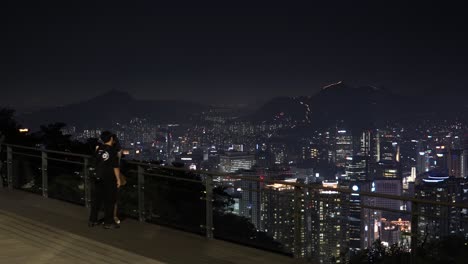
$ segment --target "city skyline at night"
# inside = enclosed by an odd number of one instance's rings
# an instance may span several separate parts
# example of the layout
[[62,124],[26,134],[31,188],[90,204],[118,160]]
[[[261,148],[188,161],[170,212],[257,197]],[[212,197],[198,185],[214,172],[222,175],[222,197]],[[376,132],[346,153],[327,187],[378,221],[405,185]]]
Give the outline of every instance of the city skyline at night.
[[[267,4],[255,1],[244,6],[237,2],[200,3],[196,2],[162,3],[155,1],[117,3],[73,1],[24,3],[16,1],[5,4],[0,77],[0,197],[0,221],[8,226],[0,231],[0,241],[22,236],[8,233],[10,227],[29,237],[39,231],[46,241],[40,246],[60,245],[59,236],[52,228],[42,228],[53,216],[56,227],[106,244],[106,260],[111,253],[107,245],[114,246],[169,263],[197,263],[198,256],[205,263],[261,263],[269,250],[282,263],[296,262],[330,264],[389,263],[465,263],[468,256],[468,21],[463,4],[423,2],[415,3],[345,1]],[[64,247],[42,256],[60,262],[52,254],[82,257],[79,263],[92,260],[98,253],[70,253],[74,243],[86,244],[64,233]],[[102,202],[105,209],[103,228],[112,230],[94,232],[102,224],[96,213]],[[4,245],[0,251],[15,259],[20,255]],[[227,252],[227,247],[235,251],[244,246],[253,255]],[[167,245],[150,248],[157,239],[171,241]],[[92,209],[89,220],[80,206]],[[204,235],[201,242],[185,233]],[[219,239],[231,242],[223,246],[217,245]],[[30,230],[20,223],[28,218]],[[121,241],[133,242],[124,248]],[[49,230],[54,238],[47,241]],[[134,255],[124,260],[136,261]]]

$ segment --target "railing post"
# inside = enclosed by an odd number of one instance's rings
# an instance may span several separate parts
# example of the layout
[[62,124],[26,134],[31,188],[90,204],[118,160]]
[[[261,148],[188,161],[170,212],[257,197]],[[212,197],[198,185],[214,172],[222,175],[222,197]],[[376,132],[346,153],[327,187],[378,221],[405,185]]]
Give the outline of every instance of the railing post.
[[302,248],[302,198],[303,196],[301,187],[296,186],[294,189],[294,251],[293,253],[295,258],[297,259],[302,257],[301,246]]
[[144,170],[142,166],[140,165],[138,165],[138,180],[137,178],[138,184],[138,210],[139,220],[140,222],[144,222],[145,220],[145,209],[144,186]]
[[41,153],[42,153],[41,158],[42,156],[42,193],[43,197],[48,197],[48,165],[47,154],[46,152],[42,150]]
[[84,184],[84,192],[85,206],[86,208],[90,208],[91,194],[90,190],[89,173],[89,160],[88,158],[84,158],[84,166],[83,170]]
[[13,189],[13,155],[12,148],[9,146],[7,146],[7,184],[9,189]]
[[412,203],[411,228],[411,262],[414,263],[416,262],[416,258],[418,250],[418,243],[419,243],[418,239],[418,235],[419,215],[419,205],[418,203],[413,201]]
[[214,227],[213,226],[213,176],[211,175],[206,175],[205,179],[206,179],[205,187],[206,197],[205,196],[206,202],[206,222],[205,226],[206,232],[206,237],[211,240],[214,236],[213,235],[213,231]]

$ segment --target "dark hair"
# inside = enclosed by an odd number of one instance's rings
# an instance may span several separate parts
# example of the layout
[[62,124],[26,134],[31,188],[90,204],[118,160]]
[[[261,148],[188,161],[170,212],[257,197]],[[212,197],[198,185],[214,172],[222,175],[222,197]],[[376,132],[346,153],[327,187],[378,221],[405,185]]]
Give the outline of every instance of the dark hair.
[[100,139],[105,143],[109,142],[113,137],[113,133],[112,133],[109,131],[103,131],[100,136]]
[[119,139],[118,139],[116,134],[113,134],[112,137],[114,140],[114,146],[115,148],[118,152],[122,150],[122,149]]

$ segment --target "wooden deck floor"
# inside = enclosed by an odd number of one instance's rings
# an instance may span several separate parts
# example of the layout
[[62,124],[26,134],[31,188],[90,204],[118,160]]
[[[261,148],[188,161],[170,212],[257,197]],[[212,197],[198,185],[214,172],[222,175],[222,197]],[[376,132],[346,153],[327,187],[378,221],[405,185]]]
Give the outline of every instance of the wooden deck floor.
[[281,264],[298,263],[288,257],[218,240],[208,240],[200,236],[155,225],[143,223],[133,220],[126,220],[120,230],[105,230],[101,228],[87,228],[87,217],[86,208],[24,192],[0,189],[0,263],[28,263],[35,264],[58,263],[155,263],[181,264],[196,263],[214,263],[218,264],[251,263],[259,264],[264,263]]
[[35,222],[23,217],[0,210],[0,263],[58,263],[114,263],[118,264],[129,263],[163,264],[161,262],[137,255],[127,251],[123,250],[57,229],[50,226]]

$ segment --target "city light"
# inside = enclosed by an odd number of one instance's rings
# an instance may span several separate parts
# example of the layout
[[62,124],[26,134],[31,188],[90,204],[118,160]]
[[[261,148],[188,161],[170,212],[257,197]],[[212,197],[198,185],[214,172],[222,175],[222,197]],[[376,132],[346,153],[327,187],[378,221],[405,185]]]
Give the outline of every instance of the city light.
[[[85,237],[86,219],[94,235],[135,243],[128,247],[150,257],[158,257],[154,249],[166,242],[153,224],[203,234],[204,238],[185,239],[182,233],[175,231],[161,261],[182,263],[187,254],[196,259],[222,263],[255,262],[261,258],[235,258],[255,254],[269,263],[308,262],[320,263],[450,261],[468,259],[468,251],[460,245],[468,239],[468,95],[467,52],[468,32],[466,8],[448,2],[392,8],[378,1],[364,8],[351,4],[306,3],[300,7],[290,1],[277,6],[252,3],[246,8],[233,8],[231,2],[223,1],[202,8],[176,3],[174,7],[162,7],[155,1],[131,6],[107,5],[96,0],[92,7],[63,0],[60,6],[43,1],[34,6],[10,0],[4,25],[7,33],[4,74],[9,79],[2,84],[0,115],[0,193],[6,197],[18,191],[21,198],[37,195],[32,213],[0,199],[16,213],[31,214],[42,208],[65,224]],[[229,251],[237,248],[226,245],[218,255],[212,238],[256,247],[248,255]],[[119,213],[139,221],[122,221],[122,231],[99,232],[102,212],[106,228],[119,224]],[[84,208],[60,206],[60,210],[46,207],[48,196],[57,200],[49,204],[72,202]],[[87,212],[91,215],[80,215],[81,224],[69,217]],[[121,186],[104,179],[120,177]],[[264,254],[256,249],[271,250],[275,254]],[[18,205],[32,203],[13,198]],[[14,221],[0,221],[10,228]],[[125,177],[115,174],[117,166]]]

